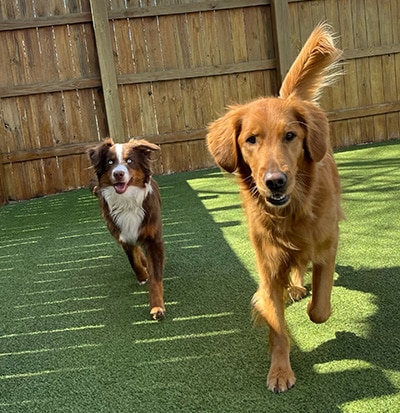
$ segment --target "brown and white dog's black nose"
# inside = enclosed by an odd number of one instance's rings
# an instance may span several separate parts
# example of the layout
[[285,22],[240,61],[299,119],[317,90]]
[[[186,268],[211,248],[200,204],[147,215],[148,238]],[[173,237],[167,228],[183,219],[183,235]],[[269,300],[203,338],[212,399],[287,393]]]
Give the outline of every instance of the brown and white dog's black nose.
[[124,194],[127,189],[128,188],[130,179],[129,172],[125,166],[123,165],[118,165],[112,172],[112,181],[115,191],[119,194]]
[[113,176],[115,180],[121,182],[119,181],[124,181],[125,177],[125,173],[124,171],[120,169],[115,169],[113,173]]
[[284,172],[280,171],[269,171],[265,173],[264,178],[265,183],[268,189],[273,193],[280,193],[284,192],[287,184],[287,180],[288,180],[287,176]]

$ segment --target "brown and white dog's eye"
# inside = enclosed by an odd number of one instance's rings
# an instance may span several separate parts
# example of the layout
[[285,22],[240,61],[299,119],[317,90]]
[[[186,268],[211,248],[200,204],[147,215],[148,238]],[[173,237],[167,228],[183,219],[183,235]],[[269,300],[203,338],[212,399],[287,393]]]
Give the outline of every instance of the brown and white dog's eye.
[[114,160],[113,159],[109,159],[108,162],[109,165],[113,165],[114,164]]
[[126,160],[127,164],[131,164],[132,163],[132,159],[129,158]]

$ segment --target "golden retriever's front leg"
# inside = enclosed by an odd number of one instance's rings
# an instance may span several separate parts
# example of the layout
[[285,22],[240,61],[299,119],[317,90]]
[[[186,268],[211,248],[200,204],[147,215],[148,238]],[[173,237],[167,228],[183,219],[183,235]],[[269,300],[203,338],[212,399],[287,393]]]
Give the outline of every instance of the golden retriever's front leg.
[[298,301],[304,298],[308,293],[307,289],[304,286],[304,278],[307,268],[307,262],[306,262],[293,268],[292,269],[291,279],[290,284],[288,288],[288,296],[291,301]]
[[276,280],[270,280],[269,285],[262,283],[253,298],[254,307],[267,322],[269,326],[269,339],[271,359],[270,369],[267,378],[267,388],[276,393],[282,392],[288,390],[294,386],[296,380],[290,364],[289,354],[290,350],[290,344],[284,317],[284,304],[285,288]]
[[329,261],[323,264],[313,264],[312,283],[312,299],[308,304],[307,311],[311,320],[316,323],[323,323],[330,317],[331,311],[331,293],[333,285],[334,272],[335,268],[335,257],[332,257]]

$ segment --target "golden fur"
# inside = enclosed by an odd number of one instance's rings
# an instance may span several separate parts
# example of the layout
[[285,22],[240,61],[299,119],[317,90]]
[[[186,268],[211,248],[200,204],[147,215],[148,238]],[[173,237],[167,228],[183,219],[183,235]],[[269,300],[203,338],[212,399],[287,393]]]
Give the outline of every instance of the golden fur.
[[244,208],[248,221],[250,237],[255,250],[260,278],[259,287],[253,298],[255,310],[268,322],[271,364],[267,379],[267,387],[276,393],[290,389],[296,381],[289,360],[290,343],[284,317],[284,308],[287,291],[294,300],[305,296],[307,292],[303,285],[303,279],[309,263],[312,262],[312,297],[307,309],[310,319],[318,324],[326,321],[331,313],[330,300],[338,239],[338,223],[342,216],[340,205],[340,182],[329,139],[329,128],[326,114],[316,103],[322,87],[330,81],[341,53],[335,46],[330,29],[327,25],[321,24],[315,28],[283,81],[279,97],[262,98],[243,105],[232,106],[225,115],[210,124],[207,138],[209,150],[221,168],[238,176]]

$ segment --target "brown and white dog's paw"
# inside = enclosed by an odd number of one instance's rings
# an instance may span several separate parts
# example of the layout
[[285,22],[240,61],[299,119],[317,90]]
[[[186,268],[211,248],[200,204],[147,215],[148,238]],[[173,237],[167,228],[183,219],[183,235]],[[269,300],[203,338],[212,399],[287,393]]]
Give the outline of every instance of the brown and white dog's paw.
[[153,307],[150,312],[151,315],[154,320],[158,320],[158,321],[162,320],[165,316],[165,308],[159,307]]
[[139,285],[143,285],[147,283],[149,279],[149,275],[146,268],[142,268],[144,269],[140,271],[138,271],[138,268],[136,268],[136,278],[139,284]]

